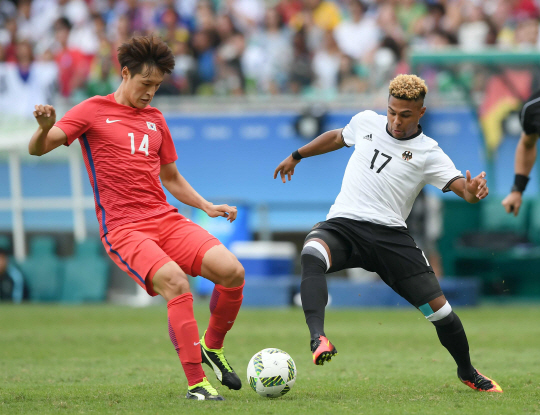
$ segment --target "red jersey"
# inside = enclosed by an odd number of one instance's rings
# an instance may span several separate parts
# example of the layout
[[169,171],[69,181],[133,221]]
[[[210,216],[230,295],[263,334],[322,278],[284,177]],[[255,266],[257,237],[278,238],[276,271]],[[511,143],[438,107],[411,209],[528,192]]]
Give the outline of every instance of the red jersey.
[[72,108],[55,125],[65,132],[68,146],[79,137],[85,163],[94,194],[97,218],[100,225],[101,237],[120,225],[160,215],[177,209],[167,203],[159,178],[160,166],[176,161],[177,156],[169,129],[161,112],[157,109],[149,106],[141,110],[117,103],[113,94],[104,97],[98,96],[86,100]]

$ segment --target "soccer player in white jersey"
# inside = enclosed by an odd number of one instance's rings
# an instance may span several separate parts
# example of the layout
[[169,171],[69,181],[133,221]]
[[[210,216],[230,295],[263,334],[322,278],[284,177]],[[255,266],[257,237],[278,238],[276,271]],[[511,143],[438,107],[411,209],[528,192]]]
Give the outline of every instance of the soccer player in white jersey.
[[385,283],[423,313],[428,320],[433,323],[441,343],[451,354],[458,366],[457,373],[460,380],[473,389],[485,392],[502,392],[501,387],[493,380],[479,373],[471,364],[467,338],[461,322],[445,298],[430,264],[407,230],[405,222],[417,195],[426,184],[432,184],[444,192],[452,191],[470,203],[475,203],[489,195],[484,171],[473,179],[468,170],[465,178],[434,140],[424,134],[419,122],[426,110],[424,104],[427,88],[424,81],[415,75],[400,75],[390,82],[387,115],[379,115],[372,111],[363,111],[354,116],[344,128],[325,132],[281,162],[275,170],[274,178],[280,175],[283,182],[291,179],[296,167],[302,158],[311,157],[354,145],[355,149],[346,168],[341,190],[325,221],[315,225],[307,237],[301,254],[302,272],[301,295],[304,312],[311,336],[311,348],[314,364],[322,365],[338,352],[325,335],[324,320],[328,294],[325,274],[349,268],[359,267],[378,273]]

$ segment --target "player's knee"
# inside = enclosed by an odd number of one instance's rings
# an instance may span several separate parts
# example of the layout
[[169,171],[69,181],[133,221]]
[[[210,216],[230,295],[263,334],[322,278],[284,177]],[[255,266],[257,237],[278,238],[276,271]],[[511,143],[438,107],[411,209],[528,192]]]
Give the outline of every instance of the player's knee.
[[330,262],[329,258],[328,253],[323,245],[319,242],[315,240],[309,240],[304,246],[301,253],[301,262],[303,273],[303,275],[310,271],[320,272],[325,273],[330,267]]
[[166,272],[156,274],[153,279],[154,290],[168,300],[188,292],[190,292],[190,286],[186,274],[179,268],[177,269],[171,269]]
[[242,285],[244,281],[245,272],[243,267],[241,263],[235,258],[226,268],[224,271],[221,283],[225,287],[237,287]]
[[455,316],[451,307],[447,300],[444,305],[435,311],[432,308],[429,303],[427,303],[419,307],[420,311],[423,313],[427,320],[431,322],[436,326],[441,326],[449,324],[454,320]]

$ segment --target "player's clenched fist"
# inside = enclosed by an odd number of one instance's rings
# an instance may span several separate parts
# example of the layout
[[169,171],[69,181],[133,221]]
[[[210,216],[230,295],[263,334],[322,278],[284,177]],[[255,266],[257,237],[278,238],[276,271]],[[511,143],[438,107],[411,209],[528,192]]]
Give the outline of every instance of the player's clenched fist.
[[520,208],[522,204],[522,193],[518,191],[512,191],[502,202],[502,204],[505,209],[507,213],[513,213],[515,217],[516,216],[518,215]]
[[50,130],[56,121],[56,115],[54,107],[50,105],[35,105],[35,110],[33,114],[37,121],[40,126],[45,130]]

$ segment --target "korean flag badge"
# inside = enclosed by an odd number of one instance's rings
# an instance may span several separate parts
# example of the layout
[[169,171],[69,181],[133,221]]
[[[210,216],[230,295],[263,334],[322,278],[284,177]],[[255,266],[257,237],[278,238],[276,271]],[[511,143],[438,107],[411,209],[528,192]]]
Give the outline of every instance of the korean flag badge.
[[157,131],[156,128],[156,127],[155,123],[150,122],[146,121],[147,125],[150,130]]

